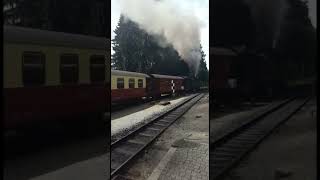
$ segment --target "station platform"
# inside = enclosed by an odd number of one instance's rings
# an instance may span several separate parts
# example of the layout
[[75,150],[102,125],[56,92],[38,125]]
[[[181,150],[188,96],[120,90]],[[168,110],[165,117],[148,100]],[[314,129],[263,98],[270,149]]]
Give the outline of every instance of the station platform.
[[160,161],[152,171],[152,173],[145,179],[150,180],[209,180],[209,126],[208,101],[209,97],[207,94],[202,100],[188,111],[184,116],[168,129],[168,132],[161,137],[159,141],[167,143],[163,144],[160,144],[161,146],[170,145],[169,149],[162,157]]
[[78,179],[76,180],[99,179],[109,179],[110,174],[109,159],[110,155],[111,154],[107,153],[106,154],[93,158],[73,164],[62,168],[55,171],[51,172],[35,177],[31,178],[31,180],[57,180],[57,179],[61,180]]
[[205,143],[198,143],[186,140],[182,140],[177,142],[171,147],[167,153],[149,177],[148,180],[209,180],[209,145]]

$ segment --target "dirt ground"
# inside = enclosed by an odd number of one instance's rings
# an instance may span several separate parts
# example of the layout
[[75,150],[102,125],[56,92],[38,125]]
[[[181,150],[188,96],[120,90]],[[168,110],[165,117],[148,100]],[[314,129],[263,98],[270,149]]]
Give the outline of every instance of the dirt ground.
[[130,178],[137,180],[143,180],[148,178],[151,174],[153,170],[158,164],[173,144],[180,141],[184,139],[197,142],[208,143],[209,139],[209,95],[205,93],[205,96],[185,114],[167,129],[154,143],[151,147],[147,149],[143,155],[133,164],[131,166],[128,171],[126,175]]
[[299,111],[285,123],[278,128],[258,146],[258,148],[252,152],[235,168],[226,176],[225,180],[274,180],[278,179],[297,180],[313,180],[317,179],[317,166],[316,168],[317,160],[317,130],[316,126],[317,122],[316,105],[316,99],[312,99]]

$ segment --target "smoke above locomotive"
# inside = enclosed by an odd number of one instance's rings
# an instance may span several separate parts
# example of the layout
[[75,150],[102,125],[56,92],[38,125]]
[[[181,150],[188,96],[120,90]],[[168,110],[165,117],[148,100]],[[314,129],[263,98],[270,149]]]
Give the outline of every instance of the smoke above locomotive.
[[199,66],[201,57],[200,46],[200,28],[205,24],[191,12],[184,11],[181,9],[171,1],[167,0],[120,0],[120,6],[121,12],[125,17],[138,24],[140,28],[145,30],[148,33],[157,37],[159,45],[163,47],[167,46],[172,45],[174,49],[178,52],[181,58],[188,64],[190,69],[194,72],[194,75],[196,75],[198,71]]
[[249,7],[250,8],[253,19],[256,26],[257,34],[257,39],[258,43],[263,44],[270,47],[275,47],[280,36],[281,31],[281,27],[285,18],[288,7],[288,5],[287,0],[244,0],[244,1]]

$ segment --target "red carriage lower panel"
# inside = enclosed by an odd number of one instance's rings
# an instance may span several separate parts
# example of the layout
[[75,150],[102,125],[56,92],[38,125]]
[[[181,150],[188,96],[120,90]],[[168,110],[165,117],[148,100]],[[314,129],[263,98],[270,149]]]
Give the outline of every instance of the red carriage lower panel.
[[168,93],[172,93],[172,87],[171,87],[172,85],[170,80],[166,79],[161,79],[159,80],[160,84],[160,93],[163,94]]
[[213,60],[214,72],[213,78],[212,81],[213,89],[228,88],[228,78],[230,70],[230,61],[231,59],[226,58],[228,57],[223,57],[217,56],[217,58]]
[[4,89],[5,127],[8,128],[13,128],[22,123],[30,123],[33,121],[62,120],[70,120],[92,113],[100,113],[105,112],[109,109],[110,96],[108,95],[110,91],[110,85],[86,85],[64,86],[34,87],[12,88]]
[[[172,93],[172,87],[173,85],[171,81],[172,81],[171,79],[159,79],[160,87],[160,93],[163,94],[168,93]],[[174,82],[175,93],[176,92],[177,92],[181,90],[181,87],[183,83],[183,79],[179,80],[181,79],[174,79],[173,82]]]
[[175,91],[179,92],[180,90],[181,92],[184,81],[183,79],[176,79],[175,81],[174,79],[175,87]]
[[117,89],[111,90],[111,92],[112,102],[129,101],[127,100],[138,99],[147,96],[145,88],[136,88],[132,89]]

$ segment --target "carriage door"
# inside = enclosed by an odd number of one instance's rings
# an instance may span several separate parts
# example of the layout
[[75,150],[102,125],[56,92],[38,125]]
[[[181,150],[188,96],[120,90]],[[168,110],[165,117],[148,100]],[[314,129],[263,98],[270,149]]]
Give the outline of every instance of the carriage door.
[[152,78],[146,78],[146,93],[148,94],[152,94],[154,87],[153,89],[154,85],[153,86],[154,82],[153,82]]

